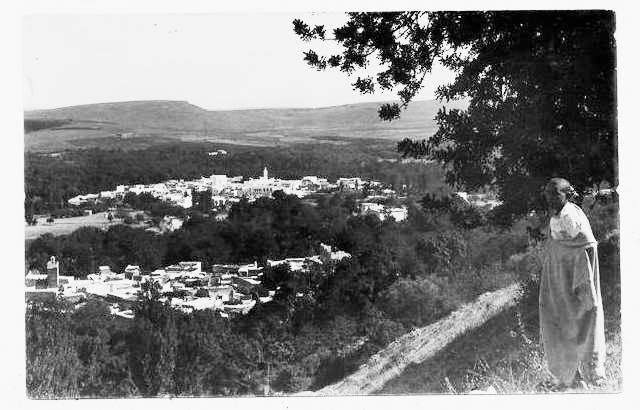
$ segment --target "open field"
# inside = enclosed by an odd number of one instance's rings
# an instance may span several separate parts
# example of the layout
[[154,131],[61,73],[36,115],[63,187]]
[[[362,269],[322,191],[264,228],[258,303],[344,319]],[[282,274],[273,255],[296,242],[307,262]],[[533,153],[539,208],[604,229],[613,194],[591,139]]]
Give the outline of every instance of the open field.
[[50,233],[55,236],[68,234],[81,227],[89,226],[101,228],[122,223],[120,219],[115,219],[111,222],[108,221],[106,211],[88,216],[83,216],[57,219],[52,223],[46,223],[25,227],[25,239],[30,240],[35,239],[43,234]]

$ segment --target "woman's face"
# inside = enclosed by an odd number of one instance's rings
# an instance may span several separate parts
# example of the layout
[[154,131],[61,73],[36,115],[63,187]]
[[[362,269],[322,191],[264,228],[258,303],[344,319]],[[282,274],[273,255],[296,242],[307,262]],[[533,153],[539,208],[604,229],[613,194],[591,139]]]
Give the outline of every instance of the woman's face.
[[546,187],[544,193],[545,199],[550,209],[558,213],[566,203],[567,199],[566,195],[558,184],[554,183],[549,183]]

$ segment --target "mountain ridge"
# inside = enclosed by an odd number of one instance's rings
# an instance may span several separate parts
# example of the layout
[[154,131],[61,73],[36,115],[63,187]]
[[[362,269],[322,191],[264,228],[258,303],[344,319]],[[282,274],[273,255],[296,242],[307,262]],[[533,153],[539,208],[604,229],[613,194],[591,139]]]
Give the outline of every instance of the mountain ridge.
[[385,102],[372,102],[313,108],[266,108],[223,110],[208,110],[186,101],[162,100],[143,100],[139,101],[111,102],[64,107],[42,110],[25,111],[25,121],[66,121],[64,124],[25,133],[25,149],[38,151],[83,147],[83,140],[119,137],[126,133],[128,137],[157,137],[193,141],[206,141],[262,145],[285,144],[314,141],[323,136],[350,138],[367,138],[399,140],[405,137],[428,138],[434,133],[437,125],[434,119],[440,107],[455,108],[466,108],[466,102],[442,103],[434,100],[414,101],[402,112],[400,119],[390,122],[379,120],[378,107]]
[[[290,110],[306,111],[319,110],[357,106],[377,106],[387,103],[392,103],[395,101],[381,101],[354,103],[348,103],[332,105],[311,107],[297,107],[293,106],[287,107],[259,107],[239,108],[217,109],[209,109],[201,107],[186,100],[178,100],[152,99],[150,100],[134,100],[112,101],[73,105],[49,108],[37,108],[24,110],[25,116],[37,116],[35,114],[87,107],[92,107],[118,105],[138,105],[160,103],[166,103],[186,105],[202,111],[211,112],[226,112],[249,111],[267,111]],[[426,103],[430,104],[443,105],[452,104],[457,106],[457,102],[441,103],[434,99],[428,100],[415,100],[409,104],[421,104]],[[465,105],[467,103],[461,102]]]

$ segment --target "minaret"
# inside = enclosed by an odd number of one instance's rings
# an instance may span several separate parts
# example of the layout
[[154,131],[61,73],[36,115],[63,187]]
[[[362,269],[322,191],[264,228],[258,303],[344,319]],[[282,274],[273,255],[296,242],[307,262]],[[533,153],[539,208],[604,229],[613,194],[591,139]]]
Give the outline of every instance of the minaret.
[[266,166],[265,167],[263,171],[263,178],[265,181],[268,180],[268,172]]
[[51,256],[49,261],[48,261],[46,266],[47,270],[47,280],[48,288],[57,288],[58,286],[59,267],[59,263],[56,259],[55,256]]

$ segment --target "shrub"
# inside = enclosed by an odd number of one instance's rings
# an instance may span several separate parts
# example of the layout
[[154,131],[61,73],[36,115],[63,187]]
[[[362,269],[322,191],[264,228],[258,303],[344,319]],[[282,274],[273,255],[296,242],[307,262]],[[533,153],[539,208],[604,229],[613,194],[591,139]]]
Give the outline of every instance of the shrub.
[[423,260],[429,273],[441,272],[449,274],[454,273],[461,263],[466,258],[468,251],[467,242],[459,231],[447,231],[438,234],[435,236],[431,235],[421,238],[418,243],[417,248],[418,253]]
[[598,241],[604,241],[613,232],[617,231],[619,228],[619,208],[617,202],[606,204],[601,204],[597,203],[591,208],[586,210],[586,213],[589,219],[593,233]]
[[292,393],[304,390],[310,385],[311,379],[299,365],[285,365],[278,373],[274,380],[272,380],[270,387],[275,390],[287,393]]
[[196,291],[195,296],[200,298],[209,297],[210,295],[208,290],[204,288],[200,288]]
[[513,229],[507,232],[496,232],[492,230],[484,228],[479,228],[468,232],[465,236],[467,243],[469,261],[474,267],[490,266],[496,263],[508,261],[512,255],[525,252],[528,245],[528,238],[526,233],[517,231]]
[[460,302],[454,295],[447,291],[445,286],[441,286],[429,278],[422,278],[414,280],[404,278],[399,280],[382,292],[375,305],[390,318],[402,324],[406,327],[420,327],[432,323],[441,318],[456,308]]

